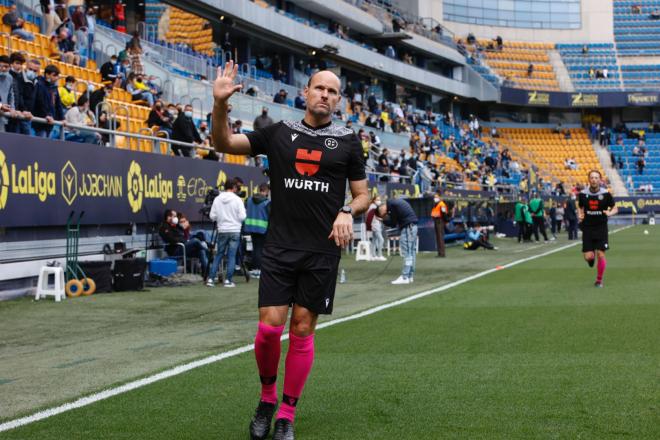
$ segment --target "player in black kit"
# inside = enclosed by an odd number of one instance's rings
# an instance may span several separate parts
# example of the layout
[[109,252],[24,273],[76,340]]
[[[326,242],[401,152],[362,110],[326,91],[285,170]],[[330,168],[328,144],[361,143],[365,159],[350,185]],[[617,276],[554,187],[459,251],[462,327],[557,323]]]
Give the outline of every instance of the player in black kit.
[[583,242],[582,251],[589,266],[592,268],[597,257],[597,275],[595,286],[602,287],[602,281],[606,266],[605,252],[609,249],[608,236],[608,217],[618,214],[618,209],[612,196],[607,190],[601,187],[601,175],[599,171],[593,170],[588,174],[589,186],[580,192],[578,200],[578,214]]
[[[332,72],[322,71],[313,75],[304,91],[307,107],[303,121],[283,121],[247,134],[231,134],[227,122],[228,99],[242,87],[233,83],[238,70],[232,61],[218,69],[218,76],[214,83],[213,132],[214,145],[218,151],[234,154],[255,155],[264,154],[268,157],[272,200],[270,218],[263,251],[259,291],[259,323],[255,341],[255,355],[262,387],[261,398],[249,427],[252,439],[264,439],[269,434],[272,419],[278,402],[276,384],[280,353],[280,339],[292,305],[289,333],[290,343],[285,364],[283,399],[277,414],[273,440],[294,440],[293,422],[297,403],[312,366],[314,355],[314,332],[318,315],[332,312],[340,252],[352,239],[353,216],[363,213],[370,205],[361,144],[352,130],[331,123],[332,114],[340,99],[340,81]],[[344,206],[347,178],[352,195],[351,203]]]

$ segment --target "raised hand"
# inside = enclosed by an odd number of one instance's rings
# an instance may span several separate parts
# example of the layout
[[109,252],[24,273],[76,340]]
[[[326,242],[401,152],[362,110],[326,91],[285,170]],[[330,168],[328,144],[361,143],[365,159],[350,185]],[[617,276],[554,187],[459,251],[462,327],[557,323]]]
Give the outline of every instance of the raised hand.
[[224,70],[222,67],[218,67],[217,72],[217,76],[213,85],[213,96],[216,101],[222,101],[226,102],[233,94],[241,89],[242,85],[237,85],[233,83],[237,75],[238,69],[238,65],[235,65],[233,59],[225,64]]

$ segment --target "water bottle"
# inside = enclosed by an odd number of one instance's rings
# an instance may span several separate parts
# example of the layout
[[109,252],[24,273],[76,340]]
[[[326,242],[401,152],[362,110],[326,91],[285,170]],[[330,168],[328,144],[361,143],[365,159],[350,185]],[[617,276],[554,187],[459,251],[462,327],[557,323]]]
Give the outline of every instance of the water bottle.
[[342,284],[346,283],[346,273],[344,269],[341,269],[340,276],[340,278],[339,283]]

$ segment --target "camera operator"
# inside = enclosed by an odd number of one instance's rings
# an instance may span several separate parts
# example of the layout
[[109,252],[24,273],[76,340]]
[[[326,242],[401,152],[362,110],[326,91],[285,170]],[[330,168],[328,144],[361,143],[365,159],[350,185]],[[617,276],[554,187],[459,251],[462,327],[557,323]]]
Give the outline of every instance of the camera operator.
[[489,242],[489,227],[481,227],[477,224],[473,227],[472,227],[467,231],[466,238],[464,245],[464,250],[476,250],[481,247],[490,250],[496,250],[498,249]]
[[225,187],[225,191],[221,192],[214,200],[209,214],[210,218],[217,223],[216,254],[208,276],[207,283],[208,288],[213,286],[221,262],[226,250],[227,254],[227,272],[224,282],[224,287],[236,287],[232,281],[236,263],[236,257],[240,241],[240,235],[242,224],[246,217],[246,211],[243,202],[238,194],[244,195],[241,191],[243,181],[236,177],[228,182]]
[[165,243],[165,250],[169,257],[183,257],[183,248],[177,244],[181,243],[185,244],[186,258],[199,258],[203,271],[208,266],[208,245],[197,234],[190,238],[190,225],[187,219],[182,215],[171,209],[165,210],[163,222],[159,229],[159,235]]

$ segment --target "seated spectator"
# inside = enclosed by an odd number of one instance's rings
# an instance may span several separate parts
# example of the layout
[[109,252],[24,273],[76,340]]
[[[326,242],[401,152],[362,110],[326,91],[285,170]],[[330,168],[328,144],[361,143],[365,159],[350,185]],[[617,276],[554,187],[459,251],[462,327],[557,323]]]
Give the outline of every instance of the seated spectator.
[[586,44],[584,45],[583,46],[581,51],[582,53],[582,55],[588,55],[589,49],[589,48]]
[[114,82],[118,78],[119,72],[118,60],[116,55],[112,55],[109,61],[103,64],[100,69],[101,77],[103,82],[110,81]]
[[157,77],[153,75],[151,75],[146,78],[146,82],[147,86],[154,97],[156,99],[162,98],[161,97],[163,93],[161,87],[156,83],[157,79]]
[[631,8],[631,14],[641,14],[642,9],[641,6],[642,5],[632,5]]
[[534,67],[533,63],[531,63],[528,65],[527,72],[527,76],[531,78],[533,75],[534,71]]
[[608,78],[608,73],[609,73],[607,68],[604,68],[602,71],[602,77],[606,79]]
[[499,136],[499,134],[496,127],[494,125],[491,129],[491,137],[494,138],[498,138]]
[[645,165],[645,161],[643,157],[641,157],[637,160],[636,165],[638,172],[639,175],[642,175]]
[[199,258],[203,273],[205,272],[208,265],[208,249],[203,232],[197,234],[193,237],[190,236],[190,224],[184,216],[185,221],[180,221],[176,211],[169,209],[164,212],[164,218],[159,229],[159,234],[165,245],[165,250],[168,255],[172,257],[182,257],[185,248],[185,253],[187,258]]
[[33,122],[32,127],[37,137],[49,137],[53,127],[52,122],[56,120],[60,121],[64,119],[64,114],[57,87],[57,83],[60,75],[59,69],[53,65],[47,65],[44,71],[44,75],[38,78],[35,93],[34,107],[30,110],[34,116],[47,119],[47,123],[41,123]]
[[571,138],[571,133],[569,129],[566,129],[564,132],[564,136],[566,140],[570,140]]
[[71,76],[67,76],[65,80],[65,84],[58,88],[58,91],[62,105],[65,111],[71,108],[76,103],[76,99],[74,87],[76,81],[75,77]]
[[297,96],[296,97],[294,102],[294,106],[295,108],[305,110],[306,108],[306,103],[302,91],[299,91]]
[[385,56],[394,59],[396,59],[396,54],[395,50],[392,45],[388,45],[384,53]]
[[148,116],[146,123],[151,129],[156,128],[163,131],[167,132],[169,137],[171,137],[173,128],[171,116],[169,114],[165,109],[163,102],[161,100],[157,100],[154,104]]
[[[89,100],[85,94],[82,94],[78,100],[76,106],[74,106],[66,112],[65,119],[68,124],[80,126],[88,126],[92,127],[96,125],[95,118],[89,108]],[[81,129],[67,127],[65,137],[66,141],[95,144],[101,144],[102,138],[99,133]]]
[[16,4],[12,4],[9,8],[8,12],[4,15],[2,20],[3,24],[10,26],[11,34],[18,37],[22,39],[30,42],[34,41],[35,37],[32,33],[24,29],[25,20],[21,16],[17,9]]
[[[189,104],[184,107],[184,111],[180,112],[173,125],[172,139],[183,142],[201,144],[202,140],[193,121],[193,107]],[[193,153],[190,148],[176,145],[172,145],[172,150],[175,155],[187,157],[192,157]]]
[[596,76],[596,72],[594,68],[592,67],[590,68],[589,69],[588,74],[590,79],[594,79]]
[[242,134],[242,121],[240,120],[236,120],[232,125],[232,134]]
[[61,27],[58,33],[57,44],[61,61],[71,64],[78,65],[80,64],[80,55],[75,52],[75,43],[69,34],[69,30],[65,27]]
[[501,51],[503,50],[503,41],[502,37],[498,35],[495,40],[497,47],[498,50]]
[[203,143],[204,142],[208,139],[210,143],[211,137],[211,135],[208,129],[208,125],[206,121],[205,121],[200,122],[200,123],[198,131],[201,139]]
[[285,104],[286,106],[287,101],[287,97],[288,93],[284,89],[280,89],[280,90],[274,97],[273,102],[276,103],[281,104]]
[[649,16],[651,20],[656,20],[660,19],[660,9],[656,9],[652,11]]
[[413,63],[413,58],[409,53],[405,53],[402,60],[404,63],[412,65]]
[[154,97],[144,80],[141,74],[137,75],[131,71],[127,80],[126,90],[130,93],[133,101],[146,101],[149,107],[153,106],[154,102]]

